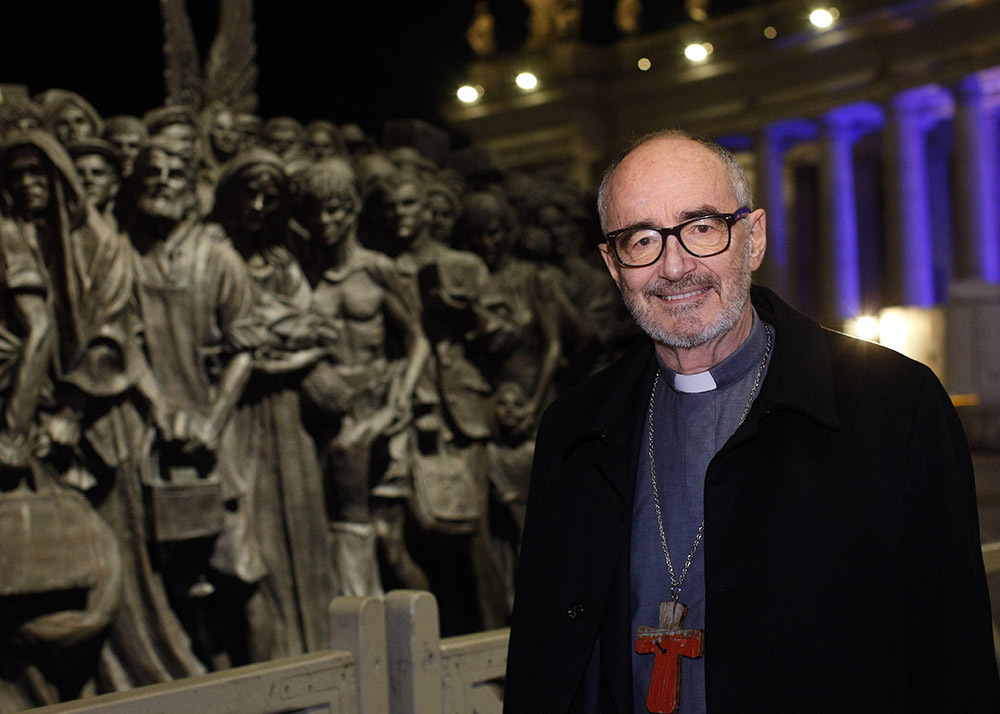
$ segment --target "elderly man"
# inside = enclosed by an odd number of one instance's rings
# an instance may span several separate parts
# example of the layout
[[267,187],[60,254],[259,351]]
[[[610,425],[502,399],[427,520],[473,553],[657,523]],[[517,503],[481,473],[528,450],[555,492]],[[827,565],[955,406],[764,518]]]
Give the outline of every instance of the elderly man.
[[995,712],[1000,710],[1000,687],[992,650],[989,603],[981,557],[971,460],[962,429],[945,391],[926,367],[884,348],[825,330],[763,288],[750,288],[751,272],[762,263],[766,242],[764,210],[753,210],[746,175],[722,147],[680,132],[665,132],[643,139],[608,170],[599,194],[604,260],[634,318],[651,338],[617,363],[564,395],[545,414],[538,435],[513,613],[505,705],[508,712],[770,712]]

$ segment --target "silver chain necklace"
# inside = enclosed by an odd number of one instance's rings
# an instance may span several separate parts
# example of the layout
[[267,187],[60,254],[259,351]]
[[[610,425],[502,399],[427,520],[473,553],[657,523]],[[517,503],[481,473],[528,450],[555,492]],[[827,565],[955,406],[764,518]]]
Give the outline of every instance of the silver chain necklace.
[[[655,376],[650,398],[648,414],[648,453],[655,512],[663,551],[670,576],[670,592],[673,603],[678,601],[682,586],[704,532],[705,524],[704,519],[699,527],[678,579],[675,574],[666,540],[659,499],[654,460],[654,438],[653,417],[655,397],[659,379],[659,369]],[[748,398],[736,428],[742,425],[749,412],[758,390],[763,373],[772,348],[772,335],[769,326],[764,323],[767,340],[763,357],[759,366]]]

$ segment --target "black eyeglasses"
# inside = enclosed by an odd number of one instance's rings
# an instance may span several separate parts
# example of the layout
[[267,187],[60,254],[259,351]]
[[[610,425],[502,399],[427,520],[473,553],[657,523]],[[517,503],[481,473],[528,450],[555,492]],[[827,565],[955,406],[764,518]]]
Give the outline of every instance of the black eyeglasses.
[[668,236],[674,235],[683,249],[693,256],[701,258],[710,257],[726,251],[731,243],[731,230],[733,225],[750,214],[751,210],[747,207],[742,207],[733,213],[699,216],[669,228],[639,227],[629,227],[607,233],[605,237],[618,263],[624,267],[644,267],[652,264],[660,259]]

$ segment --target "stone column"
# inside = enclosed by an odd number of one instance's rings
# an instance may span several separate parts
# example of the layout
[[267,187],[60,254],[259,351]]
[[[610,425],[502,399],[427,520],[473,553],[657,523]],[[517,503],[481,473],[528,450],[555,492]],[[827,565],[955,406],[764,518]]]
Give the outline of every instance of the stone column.
[[765,209],[767,218],[767,247],[764,261],[755,279],[759,283],[769,286],[785,299],[794,303],[797,297],[793,285],[794,247],[790,244],[788,211],[784,155],[788,148],[797,141],[814,140],[819,132],[812,123],[802,120],[788,120],[765,126],[755,138],[755,151],[757,171],[757,181],[755,189],[755,207]]
[[990,283],[1000,283],[1000,212],[997,207],[1000,196],[1000,178],[998,174],[998,104],[1000,100],[1000,69],[990,69],[969,76],[957,85],[957,102],[955,110],[955,148],[957,192],[956,199],[956,225],[958,238],[956,248],[956,278],[977,278]]
[[823,117],[823,163],[821,174],[821,206],[823,221],[820,232],[820,319],[835,327],[840,327],[844,320],[858,316],[862,312],[857,211],[854,170],[853,147],[859,137],[880,127],[882,123],[882,111],[876,104],[858,103],[836,108]]
[[939,122],[951,117],[955,108],[950,93],[935,84],[904,91],[895,96],[891,103],[891,120],[886,125],[888,227],[886,264],[888,273],[885,288],[885,303],[931,307],[937,302],[934,281],[935,266],[932,215],[935,203],[930,191],[928,171],[927,133]]

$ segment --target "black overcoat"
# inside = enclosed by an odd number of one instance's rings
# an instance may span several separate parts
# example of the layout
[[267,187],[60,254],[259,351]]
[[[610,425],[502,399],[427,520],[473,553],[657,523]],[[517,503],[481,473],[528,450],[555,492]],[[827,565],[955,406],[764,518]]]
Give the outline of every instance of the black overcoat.
[[[754,287],[751,300],[761,317],[775,328],[776,340],[770,368],[748,418],[708,465],[705,488],[706,623],[705,636],[707,703],[710,714],[767,714],[1000,712],[1000,692],[991,634],[990,606],[983,567],[971,460],[964,433],[947,394],[929,368],[885,348],[829,331],[787,306],[770,290]],[[505,695],[506,714],[582,712],[584,673],[599,640],[598,694],[602,712],[632,713],[631,656],[635,635],[629,624],[629,552],[634,484],[656,358],[649,343],[560,397],[545,413],[538,436],[513,612]]]

